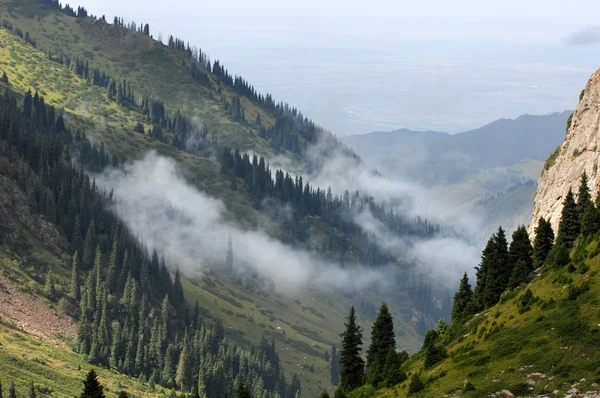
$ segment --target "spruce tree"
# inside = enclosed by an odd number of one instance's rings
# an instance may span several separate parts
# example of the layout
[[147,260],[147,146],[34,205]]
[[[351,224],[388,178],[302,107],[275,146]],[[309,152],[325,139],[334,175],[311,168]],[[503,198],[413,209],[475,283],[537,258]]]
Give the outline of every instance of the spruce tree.
[[554,233],[552,229],[551,224],[542,217],[541,216],[535,229],[535,237],[533,249],[533,260],[535,268],[541,267],[544,263],[554,244]]
[[52,270],[53,269],[49,268],[46,278],[44,290],[44,294],[51,300],[54,300],[56,297],[56,292],[53,275]]
[[382,303],[377,318],[372,328],[371,339],[371,343],[367,351],[367,382],[376,386],[381,380],[381,371],[385,363],[386,357],[390,349],[395,349],[396,345],[395,340],[395,336],[393,328],[393,319],[386,304]]
[[513,268],[508,287],[515,288],[525,281],[534,268],[533,263],[533,249],[531,245],[527,231],[525,226],[519,226],[514,232],[512,236],[512,240],[509,247],[509,257]]
[[580,225],[579,214],[572,190],[570,188],[563,202],[563,207],[556,242],[563,245],[568,249],[572,248],[574,243],[580,232]]
[[595,235],[600,229],[600,211],[590,200],[584,210],[581,219],[581,226],[580,230],[581,236],[586,237]]
[[358,324],[356,318],[356,314],[354,306],[352,306],[348,315],[345,325],[345,331],[340,335],[342,338],[342,347],[340,353],[340,363],[341,367],[340,374],[340,387],[345,390],[349,391],[361,386],[364,374],[364,361],[360,355],[362,343],[362,328]]
[[461,279],[458,291],[454,295],[452,312],[451,316],[451,320],[453,325],[461,323],[465,316],[472,315],[464,313],[468,305],[473,299],[473,292],[466,271]]
[[80,268],[79,260],[79,256],[77,251],[73,254],[72,262],[72,266],[70,284],[69,291],[70,297],[79,302],[80,298],[80,293],[79,266]]
[[251,395],[248,387],[244,381],[242,376],[240,375],[238,379],[238,382],[236,388],[236,398],[251,398]]
[[493,235],[488,241],[482,253],[480,264],[476,268],[476,279],[477,277],[476,286],[474,292],[474,298],[472,307],[479,307],[483,308],[484,298],[484,293],[486,286],[488,270],[490,266],[492,259],[495,246],[495,235]]
[[584,171],[581,176],[580,185],[578,193],[577,203],[577,207],[580,218],[581,219],[585,210],[589,204],[593,204],[591,194],[588,185],[588,178],[586,172]]
[[88,373],[85,380],[83,382],[84,386],[82,394],[81,393],[80,398],[104,398],[105,396],[103,392],[103,387],[97,379],[97,375],[94,369],[91,369]]
[[483,293],[483,302],[486,307],[492,306],[498,302],[502,293],[504,292],[508,284],[513,268],[508,255],[507,240],[503,229],[500,226],[493,238],[493,249],[490,256],[485,285],[485,289]]

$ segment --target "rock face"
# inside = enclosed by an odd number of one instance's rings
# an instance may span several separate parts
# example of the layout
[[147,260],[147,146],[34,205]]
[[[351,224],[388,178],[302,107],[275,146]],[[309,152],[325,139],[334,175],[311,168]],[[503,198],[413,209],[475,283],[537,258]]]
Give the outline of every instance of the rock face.
[[579,188],[581,175],[585,171],[588,176],[590,190],[594,199],[600,189],[600,174],[597,169],[600,158],[600,135],[599,131],[600,119],[600,69],[590,77],[583,96],[576,110],[573,115],[572,122],[558,156],[551,167],[542,173],[534,200],[534,210],[532,224],[529,225],[529,234],[533,237],[534,230],[540,217],[549,220],[555,233],[557,233],[564,199],[571,187],[576,195]]

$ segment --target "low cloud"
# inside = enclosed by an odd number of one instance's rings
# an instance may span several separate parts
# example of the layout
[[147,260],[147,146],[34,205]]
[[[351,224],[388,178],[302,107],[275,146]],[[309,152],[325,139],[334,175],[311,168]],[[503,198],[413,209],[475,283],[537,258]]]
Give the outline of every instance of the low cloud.
[[[111,170],[95,177],[98,185],[113,192],[116,203],[113,210],[139,240],[150,250],[156,250],[164,256],[168,264],[178,267],[188,276],[200,275],[203,270],[221,267],[225,264],[229,237],[233,241],[234,267],[238,272],[256,271],[274,283],[277,291],[290,291],[310,285],[318,285],[355,290],[359,290],[376,283],[385,284],[399,269],[396,265],[374,268],[364,268],[350,264],[344,268],[312,252],[296,249],[269,236],[260,229],[245,230],[228,220],[226,208],[221,201],[210,197],[187,184],[180,175],[174,160],[149,153],[143,158],[126,167],[125,171]],[[292,211],[284,207],[283,212]]]
[[564,39],[567,44],[574,45],[589,45],[596,44],[600,43],[600,25],[589,25],[567,36]]

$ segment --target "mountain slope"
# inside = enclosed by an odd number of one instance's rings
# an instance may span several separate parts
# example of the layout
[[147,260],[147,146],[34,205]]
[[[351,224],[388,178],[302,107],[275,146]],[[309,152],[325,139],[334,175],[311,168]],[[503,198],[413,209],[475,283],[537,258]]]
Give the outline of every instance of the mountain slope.
[[546,115],[524,115],[514,119],[500,119],[478,129],[452,135],[436,132],[417,132],[405,129],[386,133],[377,132],[368,134],[344,137],[343,141],[354,149],[364,159],[390,175],[417,179],[429,185],[450,184],[462,181],[473,173],[480,170],[508,166],[527,159],[544,160],[564,138],[564,127],[570,112],[563,112]]
[[598,108],[600,101],[600,70],[591,76],[571,121],[565,141],[546,162],[545,169],[539,181],[539,186],[534,199],[534,218],[530,228],[530,234],[533,234],[533,226],[537,225],[537,221],[541,216],[550,221],[554,231],[558,230],[560,215],[563,207],[562,202],[569,189],[576,191],[579,185],[579,178],[585,170],[589,179],[588,185],[595,199],[600,187],[600,177],[598,173],[598,146],[600,142],[598,134],[598,122],[600,115]]
[[[93,141],[104,155],[111,154],[111,162],[116,168],[125,159],[134,159],[151,150],[176,159],[186,180],[203,191],[223,201],[227,209],[227,217],[247,231],[259,227],[277,239],[282,229],[276,216],[271,216],[254,203],[243,180],[237,179],[240,189],[233,189],[230,175],[224,174],[212,157],[216,152],[202,153],[176,147],[171,139],[177,136],[178,131],[169,131],[168,122],[165,128],[165,140],[149,132],[156,129],[138,104],[124,104],[111,97],[106,87],[95,84],[78,72],[76,62],[68,66],[54,55],[50,56],[41,49],[41,42],[32,43],[34,34],[19,36],[17,22],[33,30],[42,28],[75,31],[88,20],[66,16],[53,10],[41,10],[38,17],[33,2],[0,2],[13,24],[12,29],[0,28],[0,74],[6,72],[8,83],[0,82],[2,90],[6,89],[19,105],[27,104],[28,90],[32,89],[34,103],[44,98],[47,112],[52,111],[53,118],[60,114],[71,131],[80,131]],[[198,301],[206,318],[210,320],[222,320],[226,336],[243,347],[259,343],[264,331],[276,341],[287,381],[292,380],[294,373],[298,376],[308,397],[329,386],[325,353],[338,339],[337,332],[351,303],[359,302],[364,323],[372,320],[374,309],[382,300],[391,299],[403,304],[394,307],[397,333],[404,348],[414,352],[420,344],[422,330],[431,320],[415,309],[415,296],[396,288],[393,295],[384,296],[371,292],[359,295],[343,294],[339,291],[325,292],[307,289],[292,295],[281,295],[269,289],[261,289],[261,283],[251,278],[241,281],[226,276],[210,274],[201,278],[191,277],[182,281],[185,297],[190,304]],[[363,243],[321,217],[314,215],[306,218],[313,236],[329,238],[333,243],[329,249],[349,263],[354,262],[361,254]],[[47,260],[62,257],[60,263],[53,270],[64,290],[70,270],[66,258],[74,255],[71,248],[62,247],[51,255],[26,251],[28,258],[40,256]],[[244,145],[235,129],[229,129],[226,123],[235,123],[228,119],[223,128],[226,144]],[[245,147],[259,149],[272,153],[271,142],[259,137],[250,136],[253,144]],[[417,299],[436,307],[436,311],[448,311],[423,292]],[[56,131],[43,129],[42,138],[53,137]],[[98,164],[86,163],[95,173],[101,170]],[[163,49],[169,56],[178,57],[178,51]],[[44,280],[45,271],[35,275],[39,284]],[[134,131],[141,122],[148,133]],[[106,235],[103,242],[104,249],[109,249]],[[37,110],[30,115],[39,121]],[[15,250],[15,244],[10,244],[8,250]],[[29,294],[39,296],[39,289]]]

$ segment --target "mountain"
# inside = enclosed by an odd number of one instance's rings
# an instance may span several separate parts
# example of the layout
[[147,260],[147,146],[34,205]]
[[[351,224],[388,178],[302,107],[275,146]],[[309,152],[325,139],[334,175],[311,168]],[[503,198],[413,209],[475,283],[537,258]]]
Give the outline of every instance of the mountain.
[[[366,371],[373,380],[383,380],[377,385],[365,385],[345,393],[347,397],[465,396],[528,397],[533,396],[600,397],[598,362],[598,339],[600,328],[597,305],[600,299],[600,209],[593,201],[598,180],[595,171],[597,134],[599,123],[597,106],[600,84],[599,71],[592,75],[569,124],[568,134],[562,145],[547,161],[536,192],[536,212],[530,225],[531,242],[523,227],[514,233],[509,245],[503,230],[499,229],[490,238],[476,270],[476,280],[466,274],[457,285],[450,326],[441,320],[436,329],[428,331],[420,352],[412,356],[387,354],[385,367]],[[550,224],[540,223],[540,217],[548,216]],[[571,189],[577,192],[575,197],[567,193]],[[395,369],[388,366],[393,360],[396,365]],[[589,177],[588,184],[583,174],[584,170]],[[551,223],[554,231],[548,228]]]
[[[155,396],[181,390],[190,393],[196,386],[208,397],[230,393],[242,377],[258,396],[313,396],[330,386],[327,358],[352,303],[360,310],[359,321],[371,322],[381,301],[390,301],[401,346],[414,353],[419,347],[425,331],[450,311],[450,292],[442,278],[429,278],[430,268],[407,255],[411,242],[439,239],[462,242],[448,227],[388,207],[367,193],[332,192],[325,186],[312,186],[309,177],[270,167],[271,158],[302,169],[314,169],[334,151],[359,164],[361,160],[331,135],[292,107],[257,91],[240,76],[232,76],[219,61],[210,62],[207,55],[172,36],[164,44],[150,36],[148,26],[129,24],[119,17],[110,22],[52,0],[0,0],[0,121],[1,213],[2,292],[10,292],[0,309],[4,385],[12,381],[24,392],[33,379],[38,390],[71,396],[84,371],[96,367],[112,393],[122,388],[134,394]],[[313,165],[308,154],[316,147],[319,155]],[[32,346],[41,346],[39,354],[32,353]]]
[[368,163],[375,167],[390,178],[418,182],[430,188],[432,195],[447,198],[447,202],[454,207],[454,212],[465,217],[476,217],[480,222],[478,229],[482,239],[494,230],[501,222],[510,234],[520,224],[527,224],[533,211],[532,204],[535,183],[542,170],[543,162],[562,141],[569,112],[544,115],[524,115],[514,119],[501,119],[477,129],[453,135],[437,132],[419,132],[404,129],[386,133],[380,132],[346,137],[342,140],[347,144]]
[[566,140],[552,154],[546,161],[544,168],[534,200],[534,218],[530,228],[530,233],[533,233],[533,226],[537,225],[537,220],[542,217],[549,221],[555,231],[557,231],[563,206],[562,202],[570,189],[577,190],[579,185],[579,178],[585,171],[589,179],[589,186],[595,199],[600,186],[600,178],[598,174],[598,147],[597,122],[599,115],[596,105],[600,95],[598,81],[600,73],[596,72],[590,79],[580,98],[579,105],[569,121]]
[[343,137],[342,141],[350,146],[366,161],[372,164],[384,173],[394,176],[415,179],[430,186],[451,184],[463,181],[480,170],[504,167],[526,160],[544,160],[564,138],[564,127],[570,112],[566,111],[547,115],[523,115],[515,119],[501,119],[477,129],[452,135],[438,132],[421,132],[404,129],[390,132],[379,132]]

